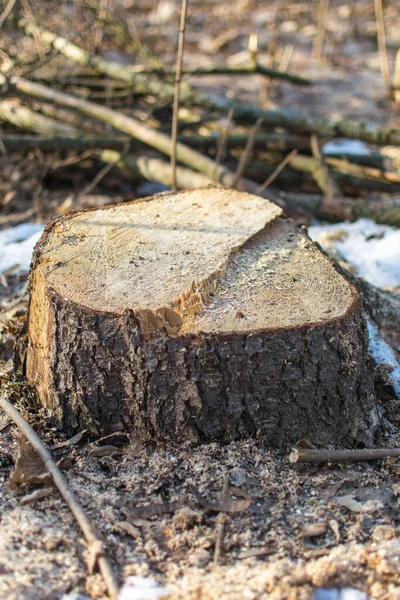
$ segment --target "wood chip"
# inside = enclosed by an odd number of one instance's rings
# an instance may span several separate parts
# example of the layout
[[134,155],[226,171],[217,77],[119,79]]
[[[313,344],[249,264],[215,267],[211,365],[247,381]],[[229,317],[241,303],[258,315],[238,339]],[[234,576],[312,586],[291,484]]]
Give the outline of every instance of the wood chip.
[[184,507],[186,504],[183,500],[178,501],[160,504],[156,504],[138,507],[130,508],[127,512],[130,516],[134,518],[141,517],[146,517],[173,512],[179,509]]
[[32,502],[34,502],[43,498],[51,494],[54,489],[53,487],[46,487],[35,490],[34,492],[33,492],[22,497],[19,502],[20,505],[23,506]]
[[137,539],[141,537],[141,535],[140,530],[131,523],[127,521],[121,521],[114,524],[118,527],[123,530],[135,539]]
[[196,499],[204,508],[218,512],[241,512],[248,509],[252,502],[252,499],[250,498],[239,500],[228,500],[221,502],[210,501],[202,495],[195,487],[191,485],[190,488]]
[[334,533],[335,537],[336,544],[339,544],[340,540],[340,534],[339,525],[337,521],[333,519],[329,521],[329,526],[333,533]]
[[277,552],[276,548],[254,548],[256,549],[252,549],[245,551],[243,551],[239,553],[238,558],[239,560],[243,560],[249,558],[264,556],[266,556],[274,554]]
[[340,505],[348,509],[353,512],[362,512],[363,510],[363,505],[356,500],[350,495],[347,495],[343,496],[336,496],[334,499],[335,502]]
[[327,526],[325,522],[318,522],[320,523],[315,523],[307,525],[305,525],[302,529],[302,536],[305,538],[317,537],[325,534],[327,530]]

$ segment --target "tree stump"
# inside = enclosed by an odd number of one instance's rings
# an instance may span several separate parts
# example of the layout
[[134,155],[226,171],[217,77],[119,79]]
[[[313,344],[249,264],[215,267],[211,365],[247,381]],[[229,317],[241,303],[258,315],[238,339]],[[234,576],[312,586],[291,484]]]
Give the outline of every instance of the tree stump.
[[373,383],[369,365],[367,335],[358,293],[299,226],[282,217],[280,208],[259,197],[218,187],[164,194],[126,204],[72,213],[50,222],[36,248],[30,275],[30,305],[26,372],[42,403],[54,412],[61,427],[70,434],[83,427],[97,435],[123,430],[133,432],[143,440],[231,440],[255,435],[271,447],[281,447],[305,438],[316,444],[338,444],[371,443],[377,430]]

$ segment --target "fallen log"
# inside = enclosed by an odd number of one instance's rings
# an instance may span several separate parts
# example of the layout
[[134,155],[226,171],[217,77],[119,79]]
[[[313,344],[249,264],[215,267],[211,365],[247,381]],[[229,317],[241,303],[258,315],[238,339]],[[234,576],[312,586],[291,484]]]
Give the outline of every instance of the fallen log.
[[369,366],[368,341],[358,293],[335,269],[329,260],[298,226],[279,217],[282,209],[259,197],[221,188],[208,188],[175,194],[171,193],[106,208],[72,213],[50,222],[36,248],[30,278],[29,325],[26,372],[42,403],[54,413],[60,427],[70,434],[84,428],[97,435],[128,429],[144,440],[230,440],[254,435],[270,446],[281,447],[303,437],[319,444],[371,443],[378,429],[372,378]]

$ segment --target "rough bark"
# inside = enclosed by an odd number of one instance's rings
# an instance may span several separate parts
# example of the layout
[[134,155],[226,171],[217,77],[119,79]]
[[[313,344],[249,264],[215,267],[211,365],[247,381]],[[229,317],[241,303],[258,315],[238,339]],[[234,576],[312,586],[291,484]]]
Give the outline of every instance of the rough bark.
[[[377,431],[372,375],[369,368],[367,335],[358,294],[298,226],[278,217],[280,209],[259,198],[220,188],[157,196],[151,200],[61,217],[48,226],[35,252],[30,282],[31,294],[26,376],[36,387],[42,403],[54,412],[61,427],[70,434],[83,426],[96,435],[126,429],[145,439],[202,440],[260,437],[267,446],[281,447],[305,437],[314,443],[351,445],[357,442],[371,443]],[[156,222],[164,208],[164,219]]]

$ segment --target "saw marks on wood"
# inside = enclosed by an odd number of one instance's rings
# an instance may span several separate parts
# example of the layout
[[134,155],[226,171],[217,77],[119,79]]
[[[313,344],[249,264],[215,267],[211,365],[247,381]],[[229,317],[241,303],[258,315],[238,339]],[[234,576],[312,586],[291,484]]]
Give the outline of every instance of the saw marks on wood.
[[343,316],[358,296],[356,292],[301,230],[288,221],[278,219],[267,227],[241,249],[231,260],[225,276],[221,281],[216,296],[195,320],[190,323],[190,329],[196,332],[243,332],[251,330],[273,329],[306,325],[335,319]]
[[282,209],[261,198],[222,188],[208,188],[176,194],[163,194],[151,199],[98,210],[77,213],[60,219],[47,231],[37,266],[48,288],[77,305],[96,311],[119,314],[131,309],[143,334],[147,336],[162,328],[172,335],[185,333],[247,331],[296,326],[321,322],[343,316],[354,300],[355,292],[306,235],[290,222],[279,219]]
[[176,333],[185,318],[198,313],[209,300],[225,270],[231,255],[269,222],[281,214],[280,208],[264,199],[231,190],[216,188],[191,191],[185,193],[161,195],[149,201],[140,201],[100,210],[84,212],[60,219],[49,231],[40,259],[40,263],[49,287],[63,297],[92,310],[118,314],[129,308],[134,311],[143,332],[147,333],[165,326],[172,333]]

